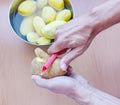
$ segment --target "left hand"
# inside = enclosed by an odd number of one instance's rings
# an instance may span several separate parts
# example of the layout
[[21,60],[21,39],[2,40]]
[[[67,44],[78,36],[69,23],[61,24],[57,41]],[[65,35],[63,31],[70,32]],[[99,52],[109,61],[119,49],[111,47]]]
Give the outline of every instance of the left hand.
[[41,76],[34,75],[32,76],[32,80],[40,87],[45,88],[55,93],[63,94],[68,96],[71,97],[76,97],[79,93],[79,98],[80,96],[81,100],[87,98],[85,97],[89,97],[88,96],[91,91],[91,85],[89,85],[87,80],[86,80],[82,77],[79,75],[75,73],[71,73],[70,76],[63,76],[55,77],[50,79],[46,79],[39,77]]

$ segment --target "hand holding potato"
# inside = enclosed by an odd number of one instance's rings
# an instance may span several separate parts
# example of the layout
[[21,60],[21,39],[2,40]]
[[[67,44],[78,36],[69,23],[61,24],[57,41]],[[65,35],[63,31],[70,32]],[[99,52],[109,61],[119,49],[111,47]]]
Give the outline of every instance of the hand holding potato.
[[47,71],[46,69],[46,71],[42,73],[41,70],[41,69],[44,64],[49,58],[50,56],[45,52],[39,48],[37,48],[36,47],[35,52],[36,57],[33,59],[32,64],[32,75],[38,75],[44,78],[50,78],[58,76],[62,76],[62,75],[66,74],[66,71],[62,71],[60,68],[60,64],[58,63],[60,63],[60,59],[58,57],[51,66],[50,69],[49,67]]

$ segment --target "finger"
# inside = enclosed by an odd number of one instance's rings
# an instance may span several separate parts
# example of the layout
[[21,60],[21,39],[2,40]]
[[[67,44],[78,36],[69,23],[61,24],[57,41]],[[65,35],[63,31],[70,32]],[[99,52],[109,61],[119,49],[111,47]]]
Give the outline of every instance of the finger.
[[82,49],[84,48],[81,48],[83,47],[79,48],[78,47],[73,49],[69,52],[61,59],[60,66],[63,71],[66,71],[67,70],[68,66],[73,59],[74,59],[83,53]]
[[64,40],[58,39],[53,43],[54,44],[50,46],[48,50],[48,53],[55,53],[63,50],[66,49],[66,46],[64,42],[62,41]]
[[71,66],[69,65],[67,69],[67,75],[70,76],[72,75],[73,70]]
[[49,85],[47,84],[49,84],[47,80],[43,78],[41,78],[41,77],[36,75],[32,75],[32,77],[31,77],[34,82],[40,87],[45,88],[49,88]]

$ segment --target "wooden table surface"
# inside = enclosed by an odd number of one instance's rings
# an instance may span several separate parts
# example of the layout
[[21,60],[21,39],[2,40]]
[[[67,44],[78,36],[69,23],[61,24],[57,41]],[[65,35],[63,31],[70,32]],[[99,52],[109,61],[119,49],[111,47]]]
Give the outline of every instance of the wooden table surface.
[[[77,105],[74,101],[70,99],[63,95],[58,95],[51,92],[45,89],[39,88],[32,82],[31,77],[30,68],[31,60],[33,59],[35,46],[29,45],[20,40],[12,31],[9,24],[8,19],[8,13],[9,5],[11,1],[9,0],[0,0],[0,105]],[[115,96],[119,98],[120,98],[120,46],[119,48],[120,42],[120,24],[118,24],[101,33],[97,36],[89,48],[84,54],[73,61],[71,65],[72,65],[75,71],[82,75],[87,79],[89,80],[91,84],[98,88]],[[75,11],[76,17],[83,14],[88,11],[93,7],[105,1],[106,0],[72,0],[73,4],[76,8],[74,9]],[[78,1],[82,1],[79,4]]]

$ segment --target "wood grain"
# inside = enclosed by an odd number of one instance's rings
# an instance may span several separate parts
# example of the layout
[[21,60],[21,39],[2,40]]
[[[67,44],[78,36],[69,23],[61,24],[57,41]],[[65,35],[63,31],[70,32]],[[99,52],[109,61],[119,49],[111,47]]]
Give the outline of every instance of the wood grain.
[[[74,101],[68,98],[63,95],[58,95],[51,92],[47,90],[40,88],[39,88],[33,83],[31,79],[30,66],[31,60],[33,59],[34,55],[33,50],[37,47],[26,44],[17,37],[15,35],[12,31],[9,24],[8,19],[8,11],[9,5],[11,1],[7,0],[4,1],[2,0],[0,2],[0,57],[0,105],[77,105]],[[81,56],[72,62],[72,66],[73,66],[75,71],[82,75],[87,79],[89,80],[91,84],[102,90],[107,92],[115,96],[120,98],[120,81],[119,83],[120,77],[119,78],[120,70],[120,46],[119,48],[120,42],[120,34],[119,36],[120,30],[120,24],[118,24],[101,33],[97,36],[87,51]],[[92,2],[93,0],[81,0],[81,4],[76,3],[79,0],[72,0],[74,6],[75,4],[76,6],[75,11],[76,11],[75,15],[76,17],[83,14],[88,11],[94,6],[99,4],[105,1],[106,0],[94,0],[96,2]],[[48,48],[43,48],[46,49]]]

